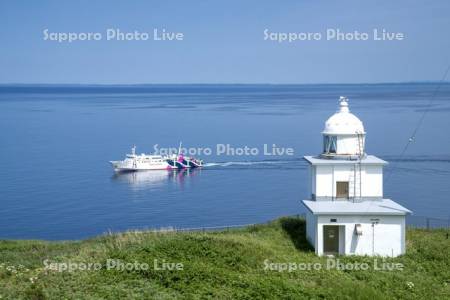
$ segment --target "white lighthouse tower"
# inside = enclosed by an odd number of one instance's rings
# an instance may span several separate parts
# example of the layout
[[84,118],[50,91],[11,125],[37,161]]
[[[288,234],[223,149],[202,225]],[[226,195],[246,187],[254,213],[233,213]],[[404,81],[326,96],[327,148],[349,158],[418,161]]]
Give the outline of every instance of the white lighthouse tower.
[[387,162],[374,156],[365,154],[365,143],[366,133],[362,122],[350,112],[348,102],[345,97],[340,97],[339,110],[326,121],[323,136],[323,153],[317,156],[304,156],[310,167],[310,200],[301,201],[307,210],[306,218],[307,238],[314,247],[317,255],[339,254],[344,255],[366,255],[397,256],[405,253],[405,216],[412,212],[393,201],[383,197],[383,167]]

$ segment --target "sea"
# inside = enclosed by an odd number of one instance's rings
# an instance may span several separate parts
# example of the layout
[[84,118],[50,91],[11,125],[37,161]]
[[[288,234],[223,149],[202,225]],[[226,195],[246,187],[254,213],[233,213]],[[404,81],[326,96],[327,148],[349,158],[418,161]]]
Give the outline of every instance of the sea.
[[[305,213],[300,201],[308,198],[308,167],[302,156],[320,154],[322,149],[322,132],[326,119],[336,112],[340,95],[348,97],[351,111],[363,121],[367,133],[366,152],[388,161],[384,178],[384,195],[413,211],[415,216],[449,219],[450,213],[450,84],[424,83],[381,84],[249,85],[0,85],[0,239],[25,239],[70,240],[87,238],[111,232],[152,229],[214,227],[261,223],[280,217]],[[116,174],[108,161],[123,159],[134,144],[139,152],[171,151],[180,147],[184,150],[204,160],[206,166],[201,169],[178,171],[152,171]]]

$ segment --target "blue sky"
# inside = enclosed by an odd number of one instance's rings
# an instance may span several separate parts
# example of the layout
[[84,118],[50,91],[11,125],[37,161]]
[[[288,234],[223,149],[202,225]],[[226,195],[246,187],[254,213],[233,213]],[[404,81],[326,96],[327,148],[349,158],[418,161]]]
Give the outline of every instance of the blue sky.
[[[0,83],[87,83],[110,84],[159,83],[337,83],[418,81],[439,80],[450,62],[450,0],[348,1],[204,1],[23,1],[1,0],[0,5]],[[99,32],[104,34],[107,28],[118,28],[123,31],[151,32],[155,28],[184,33],[184,40],[175,42],[147,41],[90,41],[63,43],[43,40],[43,30],[48,28],[50,32]],[[308,41],[285,43],[264,40],[264,30],[268,29],[272,32],[324,32],[329,28],[338,28],[346,32],[371,32],[375,28],[404,33],[406,37],[403,41]]]

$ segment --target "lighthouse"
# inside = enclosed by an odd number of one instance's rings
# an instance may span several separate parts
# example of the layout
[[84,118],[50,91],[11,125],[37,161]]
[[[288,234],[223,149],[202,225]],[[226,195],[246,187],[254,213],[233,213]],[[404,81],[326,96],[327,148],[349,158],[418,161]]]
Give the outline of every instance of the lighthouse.
[[394,257],[405,253],[405,217],[412,212],[390,199],[383,198],[383,168],[387,162],[375,156],[367,154],[365,149],[366,133],[362,121],[350,112],[348,98],[340,97],[338,111],[327,120],[323,132],[323,152],[316,156],[304,156],[309,165],[310,177],[309,183],[310,199],[301,201],[306,209],[306,235],[308,240],[314,248],[317,255],[354,255],[387,256]]

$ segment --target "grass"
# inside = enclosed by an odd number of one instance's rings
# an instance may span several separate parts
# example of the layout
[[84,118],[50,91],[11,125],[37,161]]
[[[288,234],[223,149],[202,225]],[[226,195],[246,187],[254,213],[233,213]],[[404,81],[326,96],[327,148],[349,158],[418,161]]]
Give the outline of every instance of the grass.
[[[266,263],[319,263],[325,267],[327,258],[316,257],[305,239],[305,222],[300,218],[282,218],[267,224],[217,232],[129,232],[102,236],[83,241],[69,242],[22,241],[0,241],[0,299],[114,299],[121,298],[134,299],[352,299],[450,299],[450,241],[445,230],[433,230],[407,229],[407,254],[397,258],[385,259],[386,263],[400,263],[404,265],[403,271],[347,270],[297,270],[291,272],[265,269]],[[53,263],[94,263],[101,264],[99,269],[67,271],[48,270],[42,262],[47,259]],[[107,269],[107,259],[124,262],[149,264],[149,269],[126,270]],[[152,267],[156,258],[159,265],[163,262],[183,263],[183,270],[156,270]],[[338,257],[342,263],[366,263],[373,266],[373,257]]]

